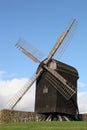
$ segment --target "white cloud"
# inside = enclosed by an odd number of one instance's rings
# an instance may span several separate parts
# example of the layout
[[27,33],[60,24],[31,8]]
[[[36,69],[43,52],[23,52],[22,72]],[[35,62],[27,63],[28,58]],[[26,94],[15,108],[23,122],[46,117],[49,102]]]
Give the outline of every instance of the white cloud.
[[2,79],[5,75],[6,77],[7,72],[0,70],[0,79]]
[[86,83],[80,82],[78,82],[78,91],[79,89],[78,94],[78,105],[80,113],[87,113],[87,92],[86,85],[87,87]]
[[78,92],[78,104],[80,113],[87,113],[87,91],[85,92]]
[[0,76],[4,75],[5,74],[7,73],[4,71],[0,71]]
[[15,75],[15,73],[11,73],[9,74],[8,72],[1,70],[0,71],[0,80],[11,78],[13,78]]
[[[6,80],[0,80],[0,109],[6,108],[5,107],[6,105],[11,98],[22,88],[27,81],[29,79],[25,78],[20,78],[22,79],[18,79]],[[34,88],[35,84],[25,95],[20,101],[16,107],[14,108],[16,109],[23,110],[34,111],[34,106],[35,92],[35,86]]]
[[87,113],[87,84],[82,82],[78,82],[78,105],[80,113]]
[[78,82],[78,87],[86,87],[86,84],[82,82]]

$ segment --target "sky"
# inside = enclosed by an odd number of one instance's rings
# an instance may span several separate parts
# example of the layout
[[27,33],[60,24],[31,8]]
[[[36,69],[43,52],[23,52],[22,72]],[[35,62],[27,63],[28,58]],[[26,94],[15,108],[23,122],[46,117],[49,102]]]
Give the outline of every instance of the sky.
[[[87,111],[87,102],[86,104],[87,96],[87,82],[86,78],[87,68],[86,70],[87,64],[86,56],[87,54],[87,35],[86,37],[87,31],[87,0],[0,0],[0,109],[4,109],[6,105],[9,101],[11,97],[13,97],[15,93],[21,89],[27,81],[29,79],[31,79],[32,75],[35,73],[38,66],[39,65],[35,63],[21,52],[21,51],[16,48],[15,45],[20,37],[21,37],[26,40],[30,44],[41,51],[44,56],[43,56],[42,60],[46,58],[48,55],[53,46],[63,31],[65,31],[70,22],[75,18],[77,20],[77,24],[76,29],[72,38],[69,45],[60,59],[57,59],[76,68],[77,69],[79,74],[78,85],[78,104],[80,113],[86,113]],[[15,109],[31,111],[34,111],[35,97],[35,83],[32,87],[26,94],[23,98],[17,105]]]

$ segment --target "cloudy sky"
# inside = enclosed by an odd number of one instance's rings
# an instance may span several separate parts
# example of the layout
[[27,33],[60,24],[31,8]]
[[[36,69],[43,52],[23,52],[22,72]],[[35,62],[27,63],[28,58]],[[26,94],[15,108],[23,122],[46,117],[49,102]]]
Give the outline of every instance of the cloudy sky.
[[[27,80],[31,78],[32,76],[36,71],[38,64],[35,63],[26,56],[19,51],[15,46],[19,37],[23,37],[25,39],[31,44],[40,50],[44,55],[43,60],[49,53],[49,52],[62,32],[65,31],[66,28],[70,22],[75,17],[77,21],[77,25],[76,30],[72,39],[71,40],[70,44],[62,56],[59,60],[65,63],[75,67],[78,71],[79,75],[78,86],[78,104],[80,112],[80,113],[87,112],[87,102],[86,104],[87,96],[87,81],[86,77],[87,69],[86,70],[87,64],[86,56],[87,54],[87,35],[86,37],[87,31],[87,0],[36,0],[0,0],[0,109],[6,108],[7,105],[9,101],[14,95],[16,93],[26,84]],[[32,87],[26,94],[23,98],[17,105],[15,109],[23,110],[34,111],[35,95],[35,83]]]

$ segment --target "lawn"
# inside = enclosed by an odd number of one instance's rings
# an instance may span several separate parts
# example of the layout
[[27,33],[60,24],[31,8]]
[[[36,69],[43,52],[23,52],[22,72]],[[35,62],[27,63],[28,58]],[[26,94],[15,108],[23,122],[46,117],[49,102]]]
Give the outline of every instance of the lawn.
[[63,122],[53,121],[51,122],[35,122],[21,123],[10,123],[6,124],[4,123],[5,124],[0,124],[0,130],[87,130],[87,122],[77,121]]

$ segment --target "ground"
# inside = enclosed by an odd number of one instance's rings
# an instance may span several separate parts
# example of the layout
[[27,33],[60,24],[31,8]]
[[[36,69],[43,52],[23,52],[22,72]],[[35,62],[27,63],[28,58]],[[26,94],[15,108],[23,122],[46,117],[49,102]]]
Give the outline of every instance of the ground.
[[35,122],[21,123],[9,123],[5,124],[7,123],[3,124],[0,124],[0,130],[87,130],[87,122],[81,121],[70,121],[66,122],[66,121],[61,122],[57,121],[48,122],[44,121],[46,122]]

